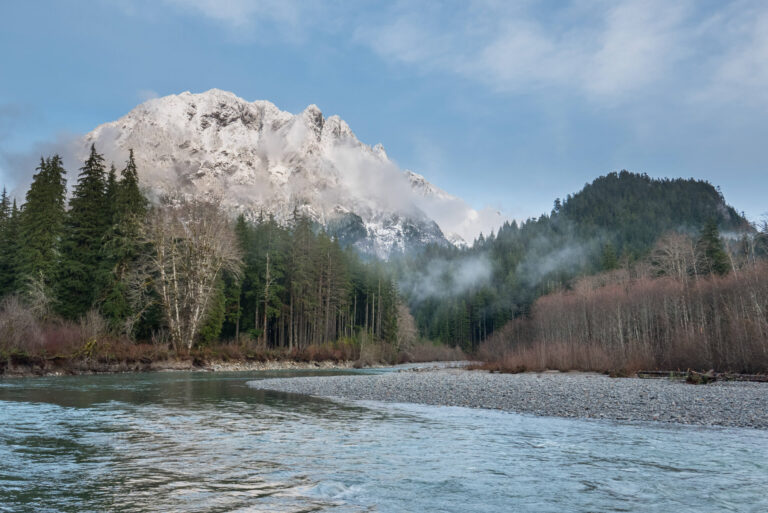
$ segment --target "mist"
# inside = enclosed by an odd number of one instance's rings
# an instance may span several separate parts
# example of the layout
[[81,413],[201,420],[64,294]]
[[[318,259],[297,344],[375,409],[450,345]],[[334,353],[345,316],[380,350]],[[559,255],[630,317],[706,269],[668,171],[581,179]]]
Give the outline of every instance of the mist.
[[408,272],[398,283],[401,292],[412,301],[419,302],[430,299],[443,299],[456,296],[479,289],[489,284],[494,266],[486,254],[463,256],[453,260],[439,259],[430,260],[429,264],[424,272]]

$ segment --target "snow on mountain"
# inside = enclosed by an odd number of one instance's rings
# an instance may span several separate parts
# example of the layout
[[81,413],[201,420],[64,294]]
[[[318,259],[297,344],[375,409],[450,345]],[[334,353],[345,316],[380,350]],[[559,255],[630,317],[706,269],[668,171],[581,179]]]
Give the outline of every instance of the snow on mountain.
[[200,94],[183,93],[147,101],[116,121],[101,125],[84,137],[85,145],[96,144],[97,149],[116,162],[125,161],[129,147],[134,150],[142,183],[155,195],[177,193],[220,199],[226,207],[255,217],[259,212],[272,213],[280,221],[289,221],[295,209],[308,215],[344,241],[383,257],[412,246],[433,242],[464,244],[489,227],[478,225],[478,220],[488,224],[488,213],[478,213],[464,202],[429,183],[424,177],[401,169],[389,159],[381,145],[372,147],[360,142],[345,122],[337,116],[324,117],[318,106],[312,105],[296,115],[281,110],[268,101],[248,102],[229,92],[214,89]]

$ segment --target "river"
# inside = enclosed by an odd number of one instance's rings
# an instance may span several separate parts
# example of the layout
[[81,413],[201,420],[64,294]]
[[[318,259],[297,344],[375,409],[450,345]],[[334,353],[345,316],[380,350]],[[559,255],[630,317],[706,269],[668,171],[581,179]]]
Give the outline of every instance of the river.
[[768,512],[768,431],[706,428],[652,423],[622,423],[527,416],[497,411],[382,403],[347,403],[253,390],[245,383],[258,378],[312,374],[307,371],[230,373],[177,372],[0,380],[0,512],[96,511],[150,512],[312,512],[424,512],[753,511]]

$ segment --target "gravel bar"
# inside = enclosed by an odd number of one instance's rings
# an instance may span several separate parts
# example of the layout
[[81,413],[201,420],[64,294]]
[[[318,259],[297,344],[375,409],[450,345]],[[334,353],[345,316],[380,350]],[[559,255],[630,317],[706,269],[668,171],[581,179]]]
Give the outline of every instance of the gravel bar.
[[281,378],[267,379],[248,382],[253,388],[342,399],[399,402],[492,409],[546,416],[609,419],[623,421],[657,421],[712,426],[743,427],[768,429],[768,383],[736,382],[718,382],[706,385],[690,385],[680,381],[665,379],[612,378],[603,375],[584,373],[540,373],[500,374],[459,369],[436,369],[363,375]]

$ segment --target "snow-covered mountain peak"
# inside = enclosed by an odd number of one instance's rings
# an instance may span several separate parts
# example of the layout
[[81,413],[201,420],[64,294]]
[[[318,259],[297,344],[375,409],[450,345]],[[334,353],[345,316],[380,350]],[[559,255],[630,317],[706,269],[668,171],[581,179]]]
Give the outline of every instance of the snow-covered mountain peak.
[[85,137],[84,147],[93,143],[113,161],[122,162],[130,148],[134,149],[141,180],[153,194],[179,193],[220,198],[228,208],[251,216],[266,210],[287,223],[296,207],[345,241],[382,256],[416,245],[432,242],[447,243],[445,232],[454,244],[468,237],[452,224],[477,217],[477,213],[462,201],[429,183],[423,176],[401,169],[391,161],[380,144],[371,147],[359,141],[346,122],[336,115],[325,117],[317,105],[311,104],[298,114],[291,114],[264,100],[249,102],[228,91],[213,89],[197,94],[187,92],[146,101],[116,121],[99,126]]

